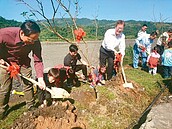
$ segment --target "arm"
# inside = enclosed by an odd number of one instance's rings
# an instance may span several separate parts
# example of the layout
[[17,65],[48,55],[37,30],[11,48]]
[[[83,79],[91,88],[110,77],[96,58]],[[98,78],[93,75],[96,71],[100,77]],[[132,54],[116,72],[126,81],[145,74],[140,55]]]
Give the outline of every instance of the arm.
[[42,48],[40,42],[41,41],[38,41],[34,43],[33,51],[33,55],[32,55],[34,59],[34,65],[36,73],[36,75],[38,79],[38,82],[42,85],[38,86],[42,89],[45,89],[45,83],[43,77],[43,64],[42,57],[41,53],[42,55],[41,51],[42,53]]
[[147,63],[149,63],[149,61],[151,54],[147,57]]
[[151,53],[151,49],[152,45],[150,44],[146,46],[146,51],[145,52],[149,55]]
[[43,77],[43,64],[42,57],[41,53],[42,55],[41,51],[42,53],[42,48],[40,42],[38,41],[39,42],[35,42],[34,45],[33,52],[33,56],[32,54],[34,61],[34,65],[36,73],[37,78],[42,77]]
[[2,35],[0,33],[0,64],[8,66],[10,65],[5,61],[4,62],[3,55],[4,57],[3,53],[4,54],[3,52],[3,47],[2,49],[3,43]]
[[110,51],[114,51],[114,47],[113,43],[116,37],[114,34],[115,33],[115,29],[110,29],[106,31],[104,37],[102,44],[102,45],[106,50]]
[[88,63],[82,59],[81,58],[80,54],[78,52],[77,56],[77,60],[79,60],[81,64],[88,66]]
[[70,59],[68,54],[67,54],[64,59],[64,66],[72,66],[71,61],[71,59]]
[[138,47],[143,46],[140,42],[142,40],[142,36],[139,37],[135,39],[135,43],[136,43]]
[[119,45],[119,51],[122,55],[122,60],[125,54],[125,50],[126,46],[125,41],[125,35],[123,35],[121,41]]

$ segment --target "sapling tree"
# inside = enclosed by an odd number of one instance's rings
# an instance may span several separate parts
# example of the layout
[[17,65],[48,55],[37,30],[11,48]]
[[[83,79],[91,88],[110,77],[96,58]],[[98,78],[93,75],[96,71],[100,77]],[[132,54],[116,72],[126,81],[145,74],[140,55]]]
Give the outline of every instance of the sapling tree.
[[[58,38],[71,44],[74,43],[77,45],[84,58],[85,58],[88,64],[90,65],[90,63],[88,57],[88,47],[87,43],[83,38],[86,34],[83,29],[78,27],[76,23],[76,20],[81,8],[79,6],[79,0],[64,0],[66,1],[58,0],[49,0],[50,8],[46,8],[45,1],[39,0],[34,0],[31,2],[26,1],[28,0],[18,0],[16,1],[20,4],[22,4],[25,6],[29,9],[29,12],[22,12],[21,15],[22,15],[27,19],[28,19],[33,16],[39,21],[42,21],[39,19],[43,19],[47,22],[38,22],[41,24],[47,29],[51,32],[55,34]],[[59,17],[63,19],[66,26],[70,31],[68,32],[71,33],[73,36],[73,40],[71,40],[61,34],[60,33],[57,28],[57,21]],[[79,44],[82,41],[85,45],[85,53],[81,50]],[[48,10],[49,11],[51,10],[52,15],[50,16],[47,15]],[[69,22],[69,20],[67,20],[63,17],[69,17],[72,22]],[[47,5],[47,0],[46,3]]]

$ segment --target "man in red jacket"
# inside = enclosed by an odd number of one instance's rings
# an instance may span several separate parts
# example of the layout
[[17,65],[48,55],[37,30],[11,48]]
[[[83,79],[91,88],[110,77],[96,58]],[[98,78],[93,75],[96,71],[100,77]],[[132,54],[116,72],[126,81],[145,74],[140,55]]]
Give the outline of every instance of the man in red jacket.
[[[40,84],[39,86],[41,89],[45,89],[45,84],[43,78],[43,65],[41,51],[42,50],[40,41],[39,40],[40,29],[38,25],[34,22],[29,20],[25,22],[19,27],[15,27],[1,28],[0,31],[0,64],[3,65],[15,63],[16,64],[20,67],[20,73],[25,76],[29,78],[31,77],[32,73],[31,63],[30,65],[31,60],[29,57],[29,53],[32,52],[32,56],[34,60],[34,65],[36,73],[36,75]],[[8,108],[8,104],[10,96],[10,92],[12,88],[12,79],[10,76],[9,72],[2,68],[0,68],[0,120],[3,119]],[[34,103],[33,90],[32,83],[27,81],[28,80],[23,80],[22,82],[24,86],[24,90],[26,103],[28,110],[33,110],[34,108]]]

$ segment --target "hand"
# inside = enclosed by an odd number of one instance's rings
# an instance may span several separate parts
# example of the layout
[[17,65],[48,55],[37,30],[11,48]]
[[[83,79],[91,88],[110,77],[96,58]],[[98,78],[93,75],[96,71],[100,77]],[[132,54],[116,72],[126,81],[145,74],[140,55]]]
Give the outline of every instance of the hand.
[[3,60],[5,59],[0,59],[0,64],[5,66],[8,67],[11,65],[9,64],[5,61]]
[[149,65],[148,61],[146,65],[149,66]]
[[4,65],[5,61],[2,59],[0,59],[0,64]]
[[145,50],[146,48],[145,47],[140,45],[139,47],[141,50]]
[[114,53],[115,55],[119,53],[120,53],[120,51],[116,51],[114,48]]
[[39,79],[38,77],[38,81],[39,85],[38,85],[40,89],[45,90],[46,88],[45,81],[44,83],[43,77],[40,77]]

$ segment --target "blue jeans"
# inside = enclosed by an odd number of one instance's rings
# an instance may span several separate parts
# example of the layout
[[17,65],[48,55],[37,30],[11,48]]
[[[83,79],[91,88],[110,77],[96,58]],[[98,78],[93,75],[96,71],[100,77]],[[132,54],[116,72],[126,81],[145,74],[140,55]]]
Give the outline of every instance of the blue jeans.
[[133,68],[138,68],[139,58],[140,55],[142,59],[142,67],[145,68],[146,68],[147,59],[147,55],[146,52],[144,52],[135,44],[133,48]]
[[172,75],[172,66],[163,66],[163,72],[164,70],[163,77],[166,78],[170,78]]

